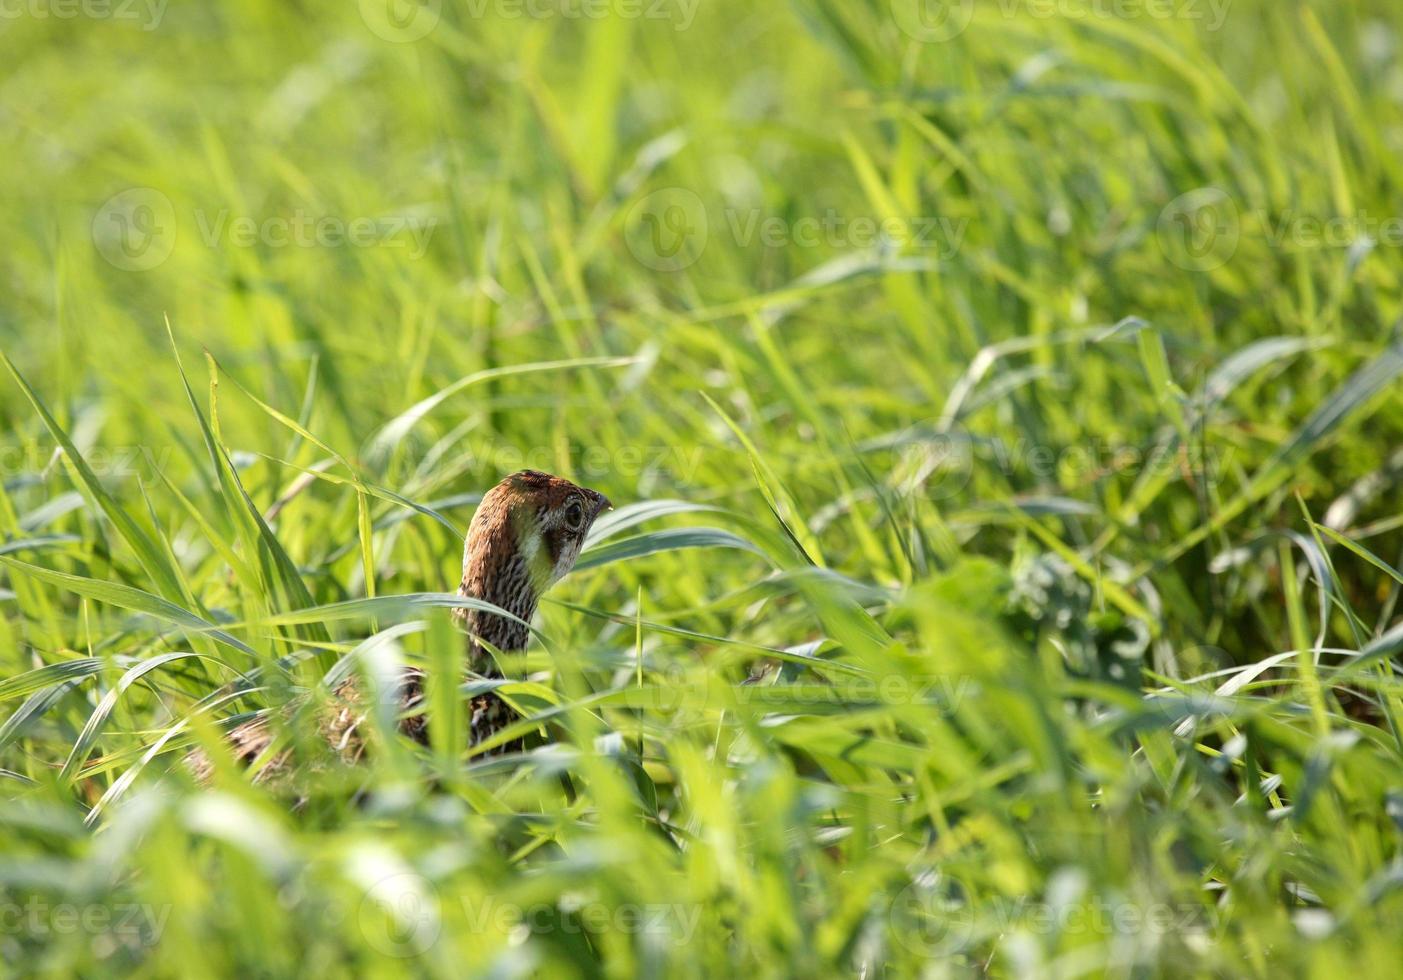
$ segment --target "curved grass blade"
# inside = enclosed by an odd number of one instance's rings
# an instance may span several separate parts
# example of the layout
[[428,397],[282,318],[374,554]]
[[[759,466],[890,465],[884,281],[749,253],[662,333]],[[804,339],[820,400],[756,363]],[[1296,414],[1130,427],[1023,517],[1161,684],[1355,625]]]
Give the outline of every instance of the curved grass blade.
[[107,665],[99,658],[80,658],[59,663],[51,664],[0,681],[0,701],[28,695],[36,691],[66,680],[74,680],[92,676],[102,670]]
[[[420,504],[405,496],[372,483],[361,480],[356,477],[343,477],[312,467],[307,467],[270,454],[258,452],[255,455],[282,466],[297,470],[314,479],[338,485],[351,485],[366,495],[375,497],[411,510],[434,520],[451,532],[456,537],[464,537],[463,531],[444,515],[429,505]],[[382,526],[383,519],[374,523],[377,529]]]
[[[322,683],[328,690],[333,690],[352,673],[359,658],[378,645],[396,640],[401,637],[426,630],[428,625],[423,621],[410,621],[396,624],[372,635],[343,656],[326,674]],[[382,599],[389,597],[378,597]]]
[[461,378],[412,406],[381,427],[368,443],[371,455],[385,455],[398,444],[419,421],[445,401],[467,388],[485,381],[509,376],[586,367],[620,367],[637,363],[637,357],[595,357],[507,366],[479,371]]
[[29,550],[42,550],[66,544],[81,542],[81,538],[74,535],[51,535],[37,538],[23,539],[0,544],[0,555],[6,555]]
[[0,351],[0,357],[51,435],[62,448],[66,459],[78,482],[117,529],[122,538],[131,546],[143,568],[156,584],[161,594],[171,600],[194,601],[182,585],[182,580],[176,569],[170,565],[167,556],[132,516],[111,497],[84,459],[66,432],[57,422],[8,357]]
[[1357,658],[1340,668],[1331,678],[1332,683],[1341,684],[1361,673],[1364,668],[1389,658],[1403,650],[1403,623],[1399,623],[1364,647]]
[[778,660],[794,663],[820,670],[828,670],[858,676],[868,676],[870,671],[857,665],[796,652],[796,649],[783,649],[756,643],[703,633],[635,617],[603,612],[576,604],[547,598],[547,602],[596,618],[657,633],[709,644],[724,648],[733,648],[748,651]]
[[[313,604],[312,598],[296,567],[246,491],[215,430],[200,409],[184,371],[169,319],[166,324],[168,338],[187,399],[196,417],[209,455],[215,467],[220,493],[230,518],[236,525],[250,555],[256,555],[261,573],[271,584],[276,583],[287,605],[302,608]],[[216,395],[217,379],[211,375],[210,384],[211,417],[217,425]],[[320,629],[314,627],[302,637],[313,642],[325,642],[330,638]]]
[[256,652],[237,638],[197,615],[165,599],[127,585],[88,578],[28,564],[9,557],[0,556],[0,562],[13,570],[94,600],[148,615],[190,631],[195,637],[206,636],[252,657],[257,657]]
[[0,751],[5,748],[26,730],[29,724],[49,710],[49,708],[80,683],[81,677],[63,681],[53,686],[34,693],[12,714],[0,728]]
[[244,625],[294,625],[380,618],[395,619],[416,611],[437,608],[462,608],[487,612],[501,616],[531,628],[528,623],[506,610],[487,602],[451,593],[414,593],[357,599],[317,606],[272,616],[258,623],[250,623]]
[[82,494],[75,491],[69,491],[59,495],[20,517],[18,523],[21,529],[32,532],[86,505],[86,501]]
[[119,680],[116,686],[107,692],[93,711],[77,739],[59,774],[60,781],[72,782],[79,767],[89,754],[94,744],[102,732],[106,722],[121,695],[133,684],[152,671],[172,662],[201,656],[191,652],[174,652],[149,658],[128,669]]
[[685,513],[724,513],[722,509],[714,506],[673,499],[659,499],[632,503],[605,514],[593,526],[586,540],[587,549],[633,526],[666,516]]
[[1256,341],[1237,351],[1225,359],[1210,373],[1197,393],[1196,403],[1201,410],[1209,410],[1225,398],[1255,372],[1275,361],[1284,359],[1319,346],[1319,342],[1311,339],[1286,337],[1273,337]]
[[[207,713],[248,693],[243,691],[236,691],[199,705],[198,711],[181,719],[164,732],[156,741],[143,752],[140,758],[118,776],[84,817],[84,824],[88,826],[95,824],[101,812],[121,797],[150,762],[165,751],[168,744],[188,727],[192,716],[197,713]],[[85,778],[97,774],[92,767],[83,770],[80,777]]]
[[1347,419],[1394,381],[1403,370],[1403,344],[1396,343],[1343,382],[1307,419],[1288,441],[1261,466],[1245,488],[1210,521],[1202,524],[1187,534],[1155,561],[1158,566],[1168,565],[1220,530],[1288,479],[1293,467],[1312,453],[1316,447]]
[[1324,524],[1312,522],[1313,527],[1371,565],[1383,572],[1399,584],[1403,584],[1403,573],[1394,568],[1371,551],[1330,527]]
[[806,523],[801,519],[797,505],[769,466],[763,459],[751,439],[720,405],[703,391],[702,396],[736,437],[747,453],[758,488],[777,521],[800,555],[808,564],[824,566],[819,543]]
[[581,555],[575,566],[577,572],[623,560],[653,554],[695,548],[730,548],[747,551],[768,559],[764,552],[751,542],[733,533],[716,528],[701,527],[667,529],[635,536],[607,545],[587,549]]

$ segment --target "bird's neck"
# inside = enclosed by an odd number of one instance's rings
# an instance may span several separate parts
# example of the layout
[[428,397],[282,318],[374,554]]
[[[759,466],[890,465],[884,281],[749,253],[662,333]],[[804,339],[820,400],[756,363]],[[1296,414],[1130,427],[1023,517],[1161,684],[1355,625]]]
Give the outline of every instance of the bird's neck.
[[538,596],[527,561],[522,555],[512,555],[488,571],[468,567],[459,586],[459,595],[489,602],[512,614],[516,619],[478,610],[466,610],[463,620],[470,633],[467,652],[470,668],[476,673],[489,677],[499,677],[500,672],[493,657],[475,638],[479,638],[501,651],[509,653],[526,649],[529,637],[528,624],[535,612]]

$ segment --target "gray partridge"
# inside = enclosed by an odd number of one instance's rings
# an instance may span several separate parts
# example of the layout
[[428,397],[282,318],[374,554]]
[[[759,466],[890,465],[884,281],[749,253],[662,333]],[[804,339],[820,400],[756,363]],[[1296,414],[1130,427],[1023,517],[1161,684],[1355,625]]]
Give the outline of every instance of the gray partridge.
[[[469,670],[486,679],[502,677],[488,646],[506,653],[525,649],[529,636],[528,626],[542,594],[572,569],[588,532],[599,515],[613,506],[604,495],[556,476],[529,470],[509,475],[486,494],[477,508],[466,537],[459,595],[488,602],[513,615],[514,619],[480,609],[454,609],[454,619],[467,630],[466,650]],[[344,762],[353,763],[361,759],[366,745],[360,731],[367,712],[356,680],[342,681],[317,721],[321,734]],[[471,701],[469,745],[477,744],[516,719],[513,710],[493,692],[476,695]],[[399,680],[401,732],[427,745],[427,727],[423,713],[414,711],[423,699],[424,672],[410,667]],[[267,718],[260,718],[232,729],[228,736],[235,757],[246,765],[266,753],[275,734]],[[288,774],[291,751],[285,749],[259,767],[255,781],[279,780]],[[198,780],[207,780],[212,768],[204,753],[196,751],[186,760]]]

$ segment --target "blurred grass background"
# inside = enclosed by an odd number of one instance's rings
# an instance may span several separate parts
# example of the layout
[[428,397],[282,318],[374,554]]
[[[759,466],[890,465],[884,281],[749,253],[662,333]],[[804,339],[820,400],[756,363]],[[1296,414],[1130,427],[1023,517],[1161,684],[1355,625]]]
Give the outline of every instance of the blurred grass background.
[[[0,776],[0,953],[13,975],[820,975],[1382,975],[1397,967],[1403,923],[1403,755],[1398,678],[1403,337],[1399,334],[1403,105],[1398,9],[1384,0],[962,3],[480,0],[185,4],[25,0],[0,19],[4,335]],[[556,744],[489,762],[450,741],[422,754],[388,740],[366,771],[308,773],[300,809],[227,768],[199,789],[173,764],[182,748],[342,671],[420,659],[452,677],[459,644],[420,593],[451,592],[476,495],[525,464],[601,489],[620,506],[540,614],[540,636],[503,689]]]

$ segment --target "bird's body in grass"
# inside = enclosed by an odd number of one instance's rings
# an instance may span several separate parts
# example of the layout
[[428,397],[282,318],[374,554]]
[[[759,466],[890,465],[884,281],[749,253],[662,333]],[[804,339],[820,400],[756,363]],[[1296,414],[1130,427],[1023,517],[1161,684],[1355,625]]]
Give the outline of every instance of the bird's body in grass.
[[[535,471],[522,471],[506,478],[483,496],[466,536],[459,595],[488,602],[512,616],[477,609],[455,608],[453,617],[467,632],[466,650],[469,669],[481,678],[494,679],[502,676],[491,651],[513,652],[525,649],[529,636],[528,626],[541,595],[573,567],[588,531],[602,511],[612,506],[605,496],[559,477]],[[361,727],[368,712],[355,679],[342,682],[317,720],[320,734],[344,763],[358,762],[366,749]],[[468,744],[476,745],[515,720],[515,712],[494,693],[477,694],[470,702]],[[424,673],[410,668],[399,679],[400,732],[419,742],[428,743],[425,715],[415,711],[424,697]],[[228,735],[234,756],[245,765],[268,755],[276,732],[265,717],[234,728]],[[256,778],[264,781],[288,774],[291,752],[285,749],[261,761]],[[199,751],[188,760],[198,778],[208,778],[211,762]]]

